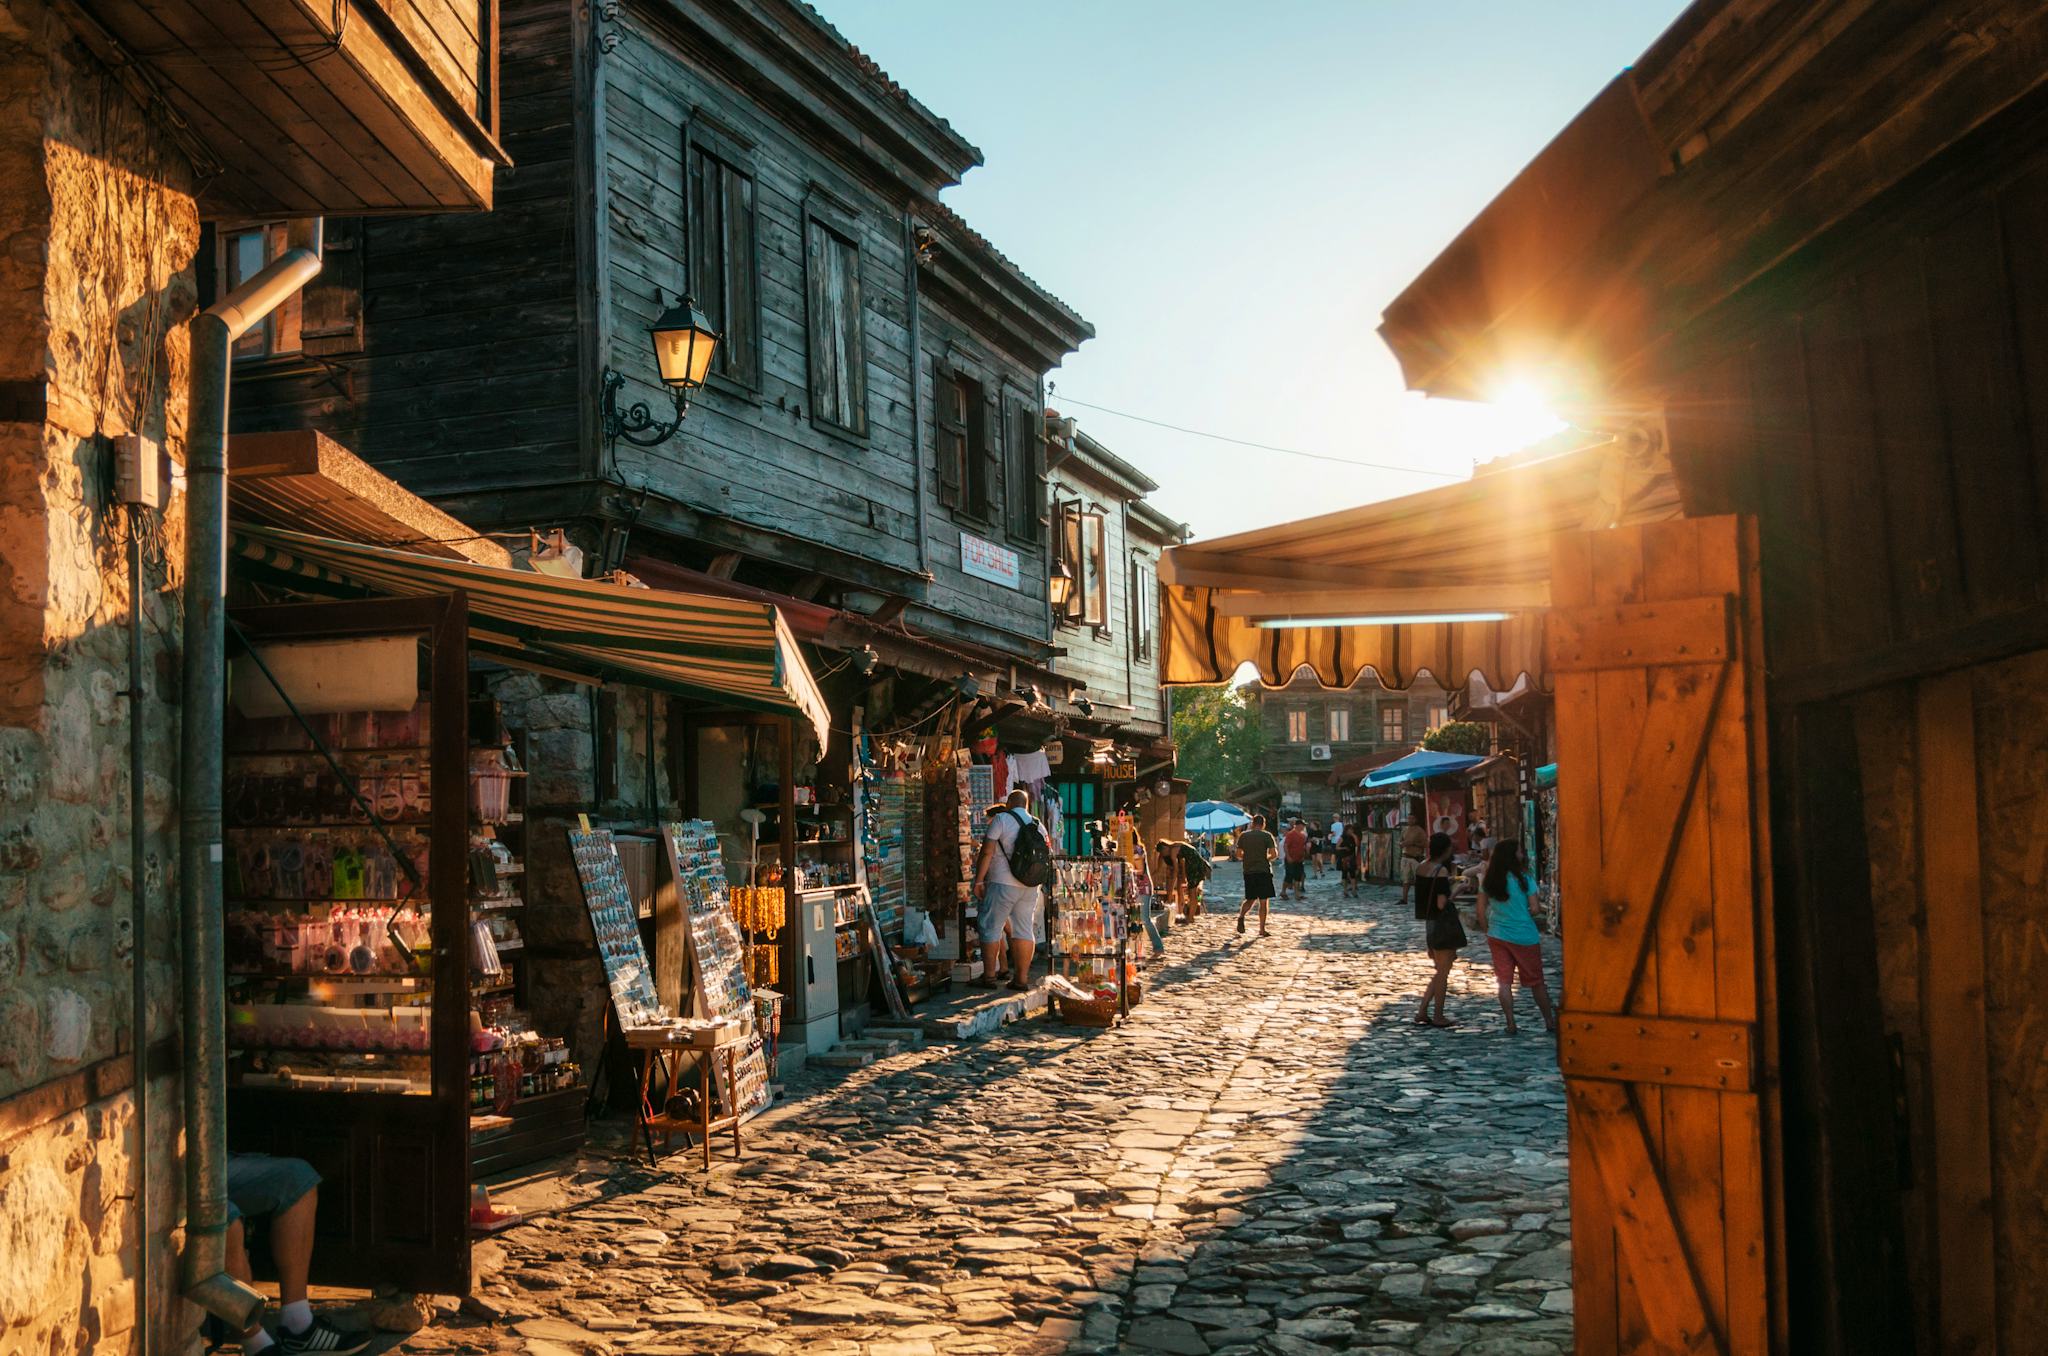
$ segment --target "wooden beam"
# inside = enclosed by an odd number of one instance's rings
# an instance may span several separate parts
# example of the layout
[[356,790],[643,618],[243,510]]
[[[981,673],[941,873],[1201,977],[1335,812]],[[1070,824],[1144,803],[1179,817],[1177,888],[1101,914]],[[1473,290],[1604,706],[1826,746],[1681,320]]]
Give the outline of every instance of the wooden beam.
[[1949,1350],[1990,1352],[1996,1348],[1998,1328],[1986,988],[1978,786],[1972,683],[1968,674],[1921,682],[1916,692],[1916,764],[1921,892],[1921,991],[1932,1087],[1935,1248],[1942,1339]]
[[1256,618],[1295,617],[1299,618],[1452,612],[1521,611],[1547,608],[1550,603],[1550,586],[1547,580],[1531,583],[1504,583],[1496,585],[1446,585],[1437,587],[1223,593],[1213,599],[1217,615]]
[[1553,672],[1584,672],[1617,669],[1639,669],[1649,666],[1728,662],[1733,654],[1733,598],[1723,595],[1660,602],[1552,610],[1546,631],[1549,669]]
[[739,566],[744,558],[740,552],[729,551],[717,554],[705,568],[705,573],[714,578],[728,581],[733,579]]
[[1559,1056],[1561,1070],[1566,1076],[1734,1091],[1751,1091],[1754,1082],[1753,1025],[1748,1023],[1573,1012],[1562,1016]]
[[910,602],[908,598],[900,596],[892,596],[885,599],[875,611],[868,615],[868,620],[880,625],[887,625],[895,622],[900,618]]
[[1255,556],[1203,551],[1188,547],[1175,547],[1162,553],[1159,569],[1161,584],[1243,590],[1264,589],[1301,591],[1319,585],[1332,588],[1363,589],[1391,588],[1400,589],[1428,588],[1439,582],[1424,574],[1363,568],[1296,563]]

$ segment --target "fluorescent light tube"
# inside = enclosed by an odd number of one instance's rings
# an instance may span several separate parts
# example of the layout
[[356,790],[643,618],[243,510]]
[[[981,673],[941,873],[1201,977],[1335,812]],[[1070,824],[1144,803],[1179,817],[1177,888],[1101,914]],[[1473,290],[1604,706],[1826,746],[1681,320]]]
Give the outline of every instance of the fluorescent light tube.
[[1482,611],[1322,617],[1281,617],[1260,619],[1255,623],[1261,629],[1284,629],[1420,624],[1499,622],[1508,619],[1511,614],[1503,611]]

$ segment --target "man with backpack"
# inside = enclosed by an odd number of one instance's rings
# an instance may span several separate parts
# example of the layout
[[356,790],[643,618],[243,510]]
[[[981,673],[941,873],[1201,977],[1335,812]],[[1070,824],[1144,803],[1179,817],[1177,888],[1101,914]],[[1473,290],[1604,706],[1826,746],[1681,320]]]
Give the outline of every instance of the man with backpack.
[[1052,875],[1051,852],[1044,831],[1028,810],[1029,796],[1022,788],[1011,790],[1003,811],[990,816],[975,871],[974,892],[979,899],[978,924],[983,950],[984,974],[977,987],[994,988],[1006,927],[1009,935],[1010,989],[1021,991],[1029,988],[1029,976],[1042,910],[1041,888]]

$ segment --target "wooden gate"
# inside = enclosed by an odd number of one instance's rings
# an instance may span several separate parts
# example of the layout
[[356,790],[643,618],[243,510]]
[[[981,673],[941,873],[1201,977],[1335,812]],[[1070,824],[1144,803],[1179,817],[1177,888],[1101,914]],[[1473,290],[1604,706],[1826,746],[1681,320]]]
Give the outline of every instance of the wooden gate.
[[1556,694],[1565,978],[1560,1055],[1569,1099],[1576,1347],[1582,1352],[1764,1352],[1782,1346],[1772,937],[1754,530],[1748,520],[1722,516],[1563,536],[1554,545],[1549,654]]

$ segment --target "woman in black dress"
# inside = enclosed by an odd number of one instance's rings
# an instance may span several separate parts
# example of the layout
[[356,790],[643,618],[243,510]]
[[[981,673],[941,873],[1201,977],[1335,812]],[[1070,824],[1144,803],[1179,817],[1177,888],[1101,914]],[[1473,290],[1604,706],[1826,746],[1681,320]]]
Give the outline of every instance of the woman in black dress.
[[1452,892],[1457,877],[1451,867],[1452,841],[1448,834],[1436,833],[1429,840],[1426,858],[1416,872],[1416,917],[1426,923],[1425,944],[1435,970],[1414,1020],[1415,1024],[1443,1028],[1454,1024],[1443,1015],[1449,974],[1457,955],[1469,943]]

